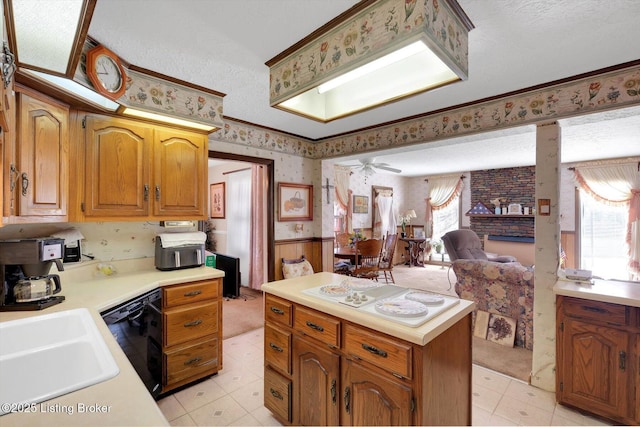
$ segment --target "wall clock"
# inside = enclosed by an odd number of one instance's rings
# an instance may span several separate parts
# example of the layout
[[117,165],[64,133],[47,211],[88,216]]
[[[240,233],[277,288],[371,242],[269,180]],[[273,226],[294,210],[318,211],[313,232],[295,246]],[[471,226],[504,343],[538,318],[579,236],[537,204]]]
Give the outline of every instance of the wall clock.
[[124,94],[126,87],[126,74],[124,69],[118,56],[114,53],[105,47],[100,45],[88,51],[86,57],[86,69],[87,75],[96,90],[101,94],[113,100],[119,98]]

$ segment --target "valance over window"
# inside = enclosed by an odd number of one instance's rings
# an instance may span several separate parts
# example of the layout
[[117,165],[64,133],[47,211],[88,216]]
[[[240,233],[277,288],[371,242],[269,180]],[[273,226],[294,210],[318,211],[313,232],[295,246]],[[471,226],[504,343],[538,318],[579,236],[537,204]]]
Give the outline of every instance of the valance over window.
[[625,164],[586,166],[576,167],[574,173],[575,180],[580,189],[601,202],[613,205],[629,205],[626,241],[629,251],[628,268],[633,280],[640,280],[640,163],[627,163]]
[[425,216],[427,237],[432,237],[433,231],[433,210],[443,209],[459,195],[462,188],[462,178],[458,175],[451,175],[449,176],[436,177],[428,179],[429,189],[428,196],[425,200],[426,204]]

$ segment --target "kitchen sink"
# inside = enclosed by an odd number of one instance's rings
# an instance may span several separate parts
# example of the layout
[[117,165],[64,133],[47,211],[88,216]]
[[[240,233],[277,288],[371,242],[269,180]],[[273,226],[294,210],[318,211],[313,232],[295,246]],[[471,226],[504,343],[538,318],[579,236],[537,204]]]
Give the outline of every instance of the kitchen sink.
[[99,383],[115,376],[119,373],[119,369],[88,309],[74,309],[0,323],[0,402],[0,416],[12,410],[11,404],[38,403],[89,386]]

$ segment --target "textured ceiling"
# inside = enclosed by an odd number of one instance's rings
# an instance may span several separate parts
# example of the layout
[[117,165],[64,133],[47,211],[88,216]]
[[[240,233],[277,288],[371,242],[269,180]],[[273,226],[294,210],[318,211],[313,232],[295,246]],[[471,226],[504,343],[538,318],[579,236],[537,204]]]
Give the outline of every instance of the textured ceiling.
[[[640,1],[634,0],[490,0],[458,0],[475,27],[469,34],[469,80],[329,123],[323,124],[268,107],[268,69],[265,62],[357,2],[353,0],[98,0],[88,35],[116,52],[129,63],[227,94],[224,100],[224,115],[313,139],[317,139],[501,94],[639,59],[640,26],[637,19],[640,14]],[[382,157],[383,152],[377,158],[405,171],[407,175],[424,175],[425,159],[434,159],[435,173],[534,164],[535,129],[528,127],[519,129],[432,144],[427,152],[416,153],[413,147],[409,156]],[[640,155],[640,111],[635,109],[586,119],[563,121],[563,161]],[[420,160],[419,171],[413,173],[407,157]],[[475,156],[457,156],[461,148]],[[611,143],[613,136],[629,143]]]

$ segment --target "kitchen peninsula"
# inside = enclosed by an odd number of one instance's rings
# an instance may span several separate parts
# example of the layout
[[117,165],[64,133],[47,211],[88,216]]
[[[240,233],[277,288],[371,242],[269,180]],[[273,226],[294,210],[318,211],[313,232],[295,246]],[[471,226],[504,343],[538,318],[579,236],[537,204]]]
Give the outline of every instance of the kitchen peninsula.
[[[323,272],[312,275],[267,283],[262,286],[265,296],[265,360],[264,393],[265,405],[281,423],[295,425],[471,425],[471,319],[474,302],[446,297],[439,307],[426,305],[433,315],[427,314],[423,320],[410,316],[394,321],[371,310],[374,301],[357,308],[336,299],[318,297],[314,292],[318,288],[346,286],[345,276]],[[405,293],[411,290],[387,285],[365,292],[383,299],[382,292]]]
[[[36,404],[33,412],[24,411],[0,416],[0,423],[3,427],[64,425],[91,426],[151,426],[168,425],[167,421],[101,317],[101,312],[154,289],[185,283],[216,280],[224,276],[224,272],[208,267],[202,267],[171,271],[155,270],[153,257],[111,262],[116,272],[108,276],[97,271],[98,262],[86,262],[76,265],[65,265],[65,271],[59,273],[62,283],[61,295],[65,296],[65,302],[41,311],[0,312],[0,322],[24,318],[79,308],[88,308],[107,346],[119,368],[119,372],[115,377],[88,387]],[[220,340],[218,365],[222,368],[222,348]],[[9,383],[0,387],[12,387]],[[219,323],[220,332],[223,326]]]

